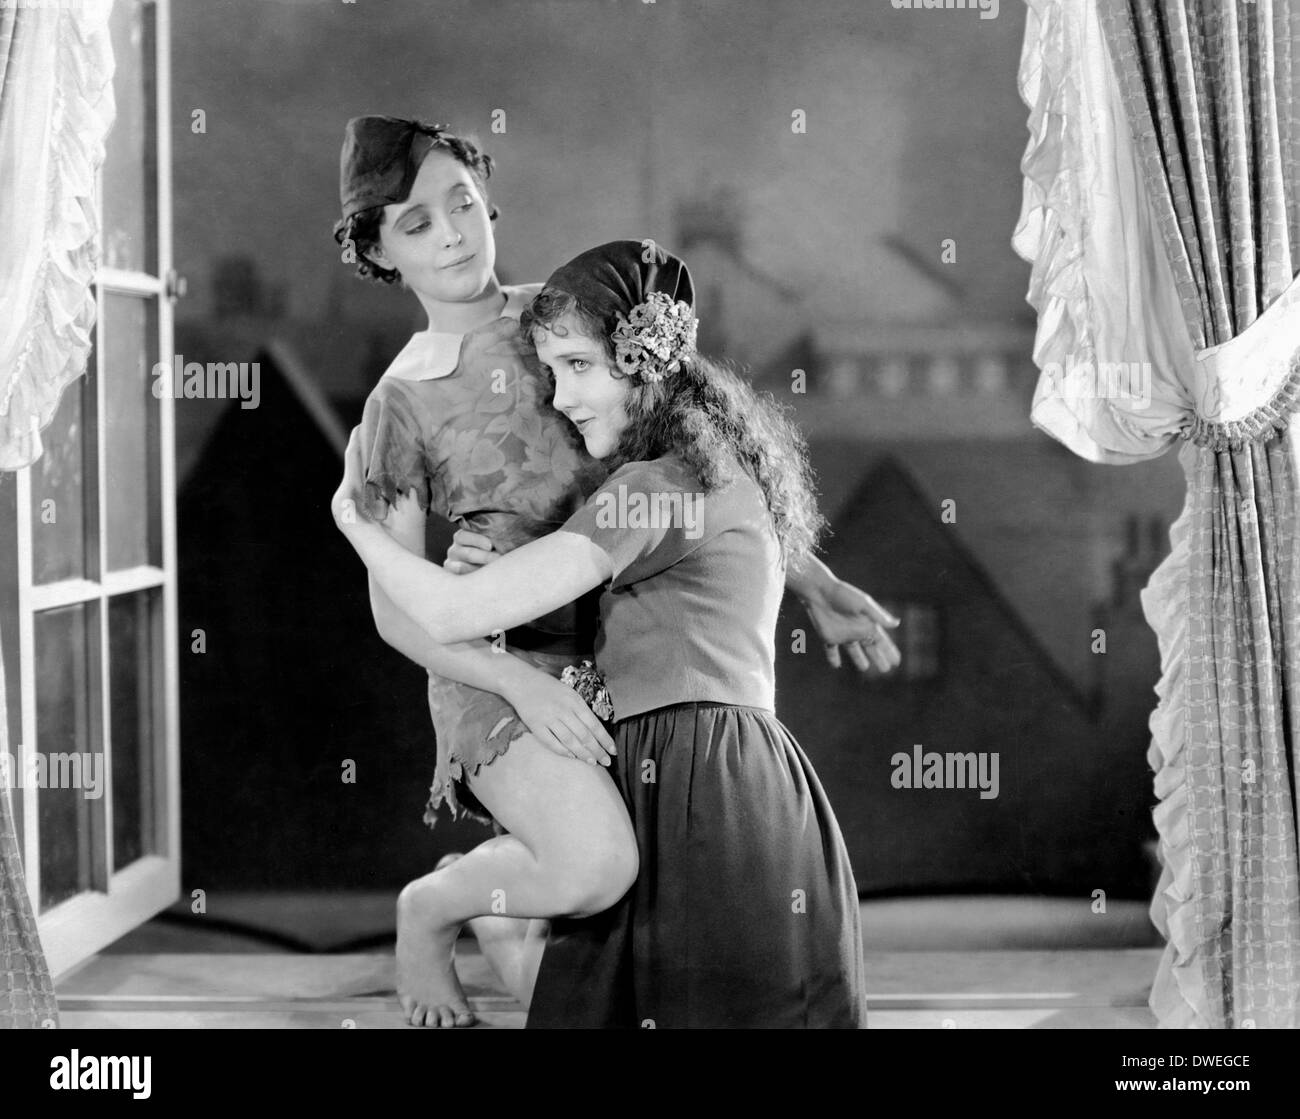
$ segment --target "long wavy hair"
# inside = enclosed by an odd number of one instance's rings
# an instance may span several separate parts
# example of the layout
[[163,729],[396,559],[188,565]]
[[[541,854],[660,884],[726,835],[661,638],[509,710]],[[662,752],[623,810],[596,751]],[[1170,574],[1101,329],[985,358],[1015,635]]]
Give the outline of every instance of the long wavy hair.
[[[814,477],[804,437],[784,408],[769,393],[759,393],[730,365],[699,354],[683,362],[681,369],[657,382],[633,379],[625,407],[629,421],[608,464],[613,469],[628,462],[649,461],[675,451],[698,477],[707,493],[725,485],[742,469],[761,488],[786,562],[799,564],[813,553],[826,522],[818,510]],[[563,337],[569,331],[560,320],[569,315],[583,333],[602,343],[613,377],[622,379],[609,341],[616,322],[608,322],[566,290],[544,286],[520,318],[524,337],[531,339],[535,329],[547,329]]]

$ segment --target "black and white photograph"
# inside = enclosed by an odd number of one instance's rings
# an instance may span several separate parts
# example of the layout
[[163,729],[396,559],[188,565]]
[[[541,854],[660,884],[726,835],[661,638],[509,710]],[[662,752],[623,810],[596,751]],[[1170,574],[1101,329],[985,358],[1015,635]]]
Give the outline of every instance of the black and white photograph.
[[[36,1030],[872,1029],[1214,1031],[1300,1028],[1300,1],[1234,0],[0,0],[0,1026]],[[1132,1033],[1088,1069],[1110,1092],[1249,1092],[1251,1067],[1194,1068],[1180,1039]],[[149,1048],[86,1034],[40,1074],[49,1087],[149,1095],[147,1067],[97,1056]]]

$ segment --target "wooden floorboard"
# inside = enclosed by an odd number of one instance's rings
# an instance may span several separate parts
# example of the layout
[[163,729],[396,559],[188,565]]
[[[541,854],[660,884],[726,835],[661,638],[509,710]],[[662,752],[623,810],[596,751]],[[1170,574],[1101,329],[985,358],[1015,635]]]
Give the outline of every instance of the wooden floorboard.
[[[325,954],[186,954],[100,955],[58,981],[59,999],[96,997],[131,998],[185,997],[199,999],[216,997],[241,1000],[291,1000],[391,996],[395,991],[395,960],[391,951],[384,953],[335,955]],[[507,997],[480,954],[457,949],[457,969],[468,997]]]
[[[312,1006],[282,1009],[200,1010],[182,1009],[150,1010],[60,1010],[61,1024],[64,1028],[97,1029],[318,1029],[362,1028],[367,1029],[410,1029],[397,1012],[396,1002],[388,1002],[381,1008],[362,1007],[320,1009]],[[526,1014],[521,1009],[503,1010],[475,1007],[481,1022],[476,1028],[523,1029]]]
[[[364,954],[108,954],[95,957],[58,981],[62,1024],[80,1028],[405,1028],[395,1003],[393,955],[389,952]],[[1156,949],[1097,949],[1070,951],[871,952],[866,955],[870,1028],[917,1029],[1054,1028],[1139,1029],[1155,1027],[1145,1001],[1160,954]],[[461,947],[457,962],[471,1003],[486,1028],[522,1028],[525,1014],[496,982],[481,955]]]

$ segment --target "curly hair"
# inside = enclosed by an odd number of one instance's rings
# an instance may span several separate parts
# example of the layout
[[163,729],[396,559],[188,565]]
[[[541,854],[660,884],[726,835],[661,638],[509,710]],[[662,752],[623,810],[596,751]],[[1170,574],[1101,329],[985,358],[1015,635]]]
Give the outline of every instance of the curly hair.
[[[368,257],[368,252],[380,246],[380,231],[384,217],[384,206],[375,206],[336,221],[333,228],[334,241],[344,248],[351,246],[356,259],[356,272],[361,277],[378,283],[391,284],[402,281],[399,270],[382,268]],[[416,121],[416,131],[432,138],[432,150],[444,151],[468,169],[487,204],[489,219],[495,221],[500,211],[488,198],[487,182],[495,166],[492,157],[479,149],[473,139]]]
[[[652,460],[672,452],[679,454],[708,493],[725,485],[742,469],[761,488],[786,562],[797,564],[812,555],[826,523],[818,508],[815,482],[805,439],[785,408],[768,393],[758,393],[731,365],[697,354],[683,362],[681,370],[658,381],[633,380],[625,406],[629,421],[608,464],[613,470],[626,463]],[[568,332],[560,320],[568,314],[582,333],[601,343],[609,362],[611,376],[623,380],[609,343],[615,325],[582,304],[572,293],[545,286],[520,317],[524,336],[531,339],[535,330],[545,329],[562,336]]]

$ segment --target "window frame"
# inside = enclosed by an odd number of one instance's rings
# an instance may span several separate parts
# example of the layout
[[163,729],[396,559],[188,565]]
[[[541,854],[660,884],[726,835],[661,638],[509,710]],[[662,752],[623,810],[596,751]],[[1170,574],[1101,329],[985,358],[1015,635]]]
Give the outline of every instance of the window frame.
[[[145,564],[111,572],[108,567],[106,456],[112,435],[106,429],[108,383],[105,375],[104,312],[107,293],[154,301],[156,333],[145,367],[174,350],[170,104],[170,0],[138,0],[142,9],[153,14],[153,56],[142,61],[154,67],[153,127],[156,156],[156,273],[99,267],[94,278],[96,311],[93,382],[79,379],[64,392],[83,392],[86,448],[93,451],[81,478],[89,549],[97,550],[96,578],[80,577],[34,584],[32,467],[16,472],[19,662],[21,736],[14,755],[21,776],[27,774],[38,744],[35,642],[37,614],[57,607],[97,603],[98,640],[87,659],[91,678],[88,682],[100,734],[92,749],[102,749],[105,783],[101,814],[104,879],[87,890],[42,911],[39,791],[17,778],[10,793],[22,800],[20,840],[28,889],[50,971],[57,977],[174,902],[180,895],[179,691],[175,482],[174,403],[166,392],[159,397],[158,434],[161,566]],[[161,593],[162,641],[152,652],[153,679],[160,682],[161,741],[153,756],[153,805],[156,852],[114,871],[113,770],[110,643],[111,599],[155,588]],[[105,225],[101,169],[98,211],[101,232]],[[93,495],[87,481],[93,468]]]

